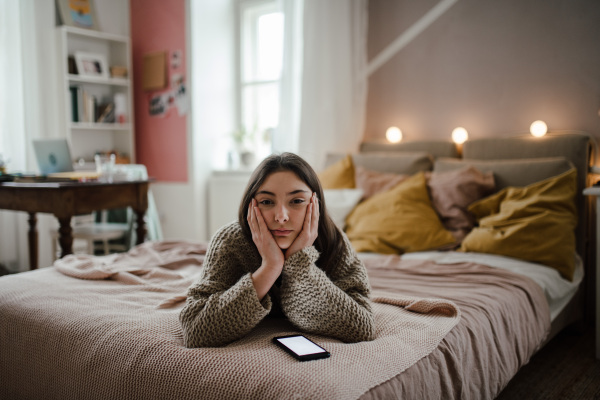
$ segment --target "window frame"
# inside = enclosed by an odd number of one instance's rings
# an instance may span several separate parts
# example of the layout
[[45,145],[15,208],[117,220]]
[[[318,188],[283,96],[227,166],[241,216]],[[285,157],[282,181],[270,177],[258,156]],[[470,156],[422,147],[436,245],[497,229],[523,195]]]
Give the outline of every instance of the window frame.
[[[237,78],[236,83],[236,126],[240,129],[250,129],[250,127],[245,126],[244,115],[246,108],[244,98],[245,91],[249,88],[277,84],[278,88],[278,94],[280,94],[279,87],[281,83],[282,75],[281,71],[278,79],[246,79],[245,68],[246,60],[254,58],[253,62],[258,58],[248,54],[249,50],[245,43],[245,35],[251,37],[251,45],[255,47],[252,50],[254,54],[259,53],[255,46],[259,42],[256,38],[256,29],[258,18],[263,15],[275,12],[283,12],[282,6],[280,0],[238,0],[238,6],[236,18],[236,74]],[[272,145],[272,137],[269,144]]]

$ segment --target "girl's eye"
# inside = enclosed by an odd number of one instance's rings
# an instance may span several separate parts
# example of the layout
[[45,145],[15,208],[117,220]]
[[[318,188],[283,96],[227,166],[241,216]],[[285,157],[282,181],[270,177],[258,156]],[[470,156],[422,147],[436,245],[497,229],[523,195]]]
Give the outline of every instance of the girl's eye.
[[301,204],[303,204],[305,201],[305,199],[299,198],[300,199],[296,199],[292,200],[292,204],[296,205]]
[[272,201],[268,199],[265,199],[258,202],[261,205],[270,205],[274,203]]

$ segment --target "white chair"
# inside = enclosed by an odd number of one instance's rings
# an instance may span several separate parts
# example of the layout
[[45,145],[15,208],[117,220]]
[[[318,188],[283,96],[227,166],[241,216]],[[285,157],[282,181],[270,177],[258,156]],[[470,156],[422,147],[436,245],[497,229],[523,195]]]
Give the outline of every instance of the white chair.
[[[99,211],[99,219],[97,213],[73,218],[72,234],[74,242],[73,249],[74,253],[83,251],[88,254],[95,254],[96,249],[95,242],[101,242],[100,250],[105,254],[112,252],[126,251],[136,243],[135,220],[133,210],[127,208],[125,221],[115,222],[108,221],[108,210]],[[162,240],[163,236],[157,209],[151,190],[148,189],[148,207],[144,220],[146,231],[146,240]],[[142,164],[117,164],[112,172],[114,179],[127,179],[131,180],[148,179],[147,168]],[[57,258],[58,241],[59,235],[58,230],[52,230],[52,243],[53,257]],[[76,248],[77,240],[85,241],[86,245],[84,249]],[[123,244],[115,244],[110,242],[118,239],[122,239]]]
[[[108,255],[111,251],[123,251],[127,250],[127,245],[121,245],[117,247],[108,241],[126,238],[131,229],[131,223],[95,222],[96,214],[75,216],[72,223],[73,251],[75,253],[83,252],[89,254],[95,254],[96,249],[95,242],[101,242],[103,253]],[[51,234],[52,238],[52,253],[55,260],[59,257],[58,250],[58,246],[59,234],[58,230],[52,230]],[[84,241],[86,245],[84,248],[79,248],[77,241]],[[102,212],[100,213],[106,215],[106,213]]]

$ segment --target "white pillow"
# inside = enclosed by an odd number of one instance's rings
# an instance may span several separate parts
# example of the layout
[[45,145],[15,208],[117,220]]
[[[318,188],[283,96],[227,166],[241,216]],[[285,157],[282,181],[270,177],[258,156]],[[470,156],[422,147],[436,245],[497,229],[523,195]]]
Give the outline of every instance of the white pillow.
[[347,216],[359,202],[363,195],[363,190],[359,189],[324,189],[325,204],[330,216],[338,227],[343,230],[345,226],[345,220]]

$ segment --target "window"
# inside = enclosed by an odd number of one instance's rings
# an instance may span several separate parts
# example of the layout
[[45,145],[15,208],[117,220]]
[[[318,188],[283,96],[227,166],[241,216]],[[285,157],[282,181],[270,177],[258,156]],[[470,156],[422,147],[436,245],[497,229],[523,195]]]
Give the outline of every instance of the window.
[[271,150],[271,134],[279,124],[280,86],[283,58],[284,17],[278,1],[274,0],[240,0],[240,35],[239,39],[240,81],[238,94],[239,120],[239,126],[246,135],[240,141],[245,140],[245,145],[250,146],[259,157],[266,155]]

